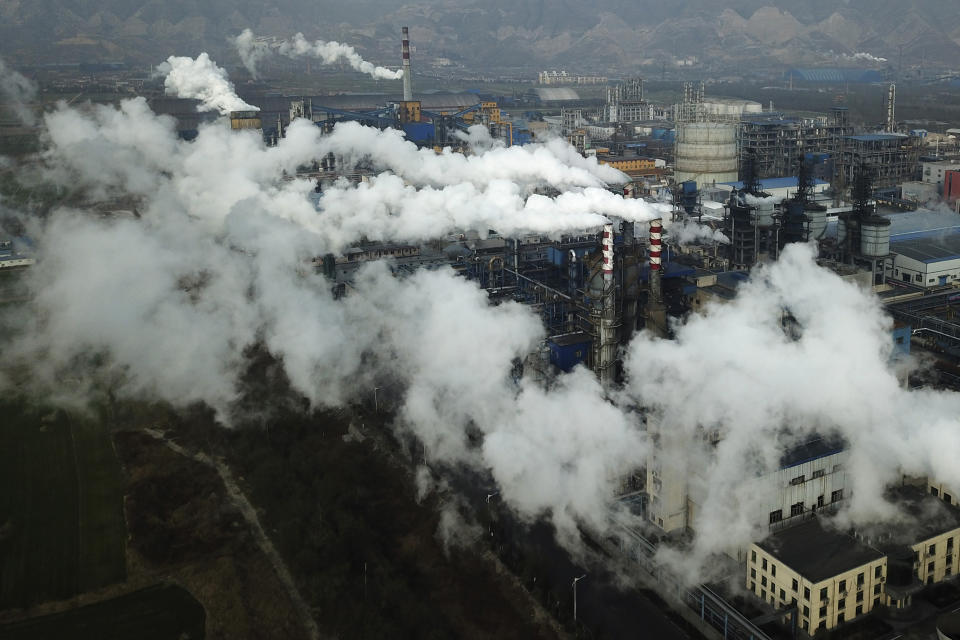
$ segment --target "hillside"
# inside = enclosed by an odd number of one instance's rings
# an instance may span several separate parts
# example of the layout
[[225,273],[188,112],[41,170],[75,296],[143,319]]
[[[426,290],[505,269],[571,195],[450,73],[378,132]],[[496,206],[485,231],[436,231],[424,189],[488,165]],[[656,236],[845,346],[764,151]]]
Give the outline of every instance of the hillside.
[[707,0],[679,0],[675,2],[612,0],[584,3],[569,0],[491,0],[485,3],[469,3],[462,0],[431,0],[389,3],[367,0],[333,4],[290,0],[262,3],[245,0],[52,0],[40,3],[0,0],[0,54],[20,64],[88,60],[152,63],[172,53],[188,54],[206,50],[230,65],[237,61],[226,39],[248,26],[261,35],[288,36],[299,30],[309,37],[348,40],[370,59],[392,65],[397,57],[399,25],[411,25],[412,38],[420,56],[442,56],[476,69],[554,65],[582,69],[657,65],[692,56],[709,61],[718,68],[774,61],[783,64],[841,64],[858,51],[889,59],[891,65],[898,65],[902,45],[904,66],[953,62],[960,53],[960,4],[947,0],[917,0],[908,8],[893,0],[795,0],[730,0],[723,11]]

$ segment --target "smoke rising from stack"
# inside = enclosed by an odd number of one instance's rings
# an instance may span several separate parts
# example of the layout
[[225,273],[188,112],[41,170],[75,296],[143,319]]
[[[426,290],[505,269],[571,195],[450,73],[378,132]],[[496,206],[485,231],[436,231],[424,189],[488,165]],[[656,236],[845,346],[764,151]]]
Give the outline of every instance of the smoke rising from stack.
[[34,125],[36,121],[34,114],[29,104],[35,100],[37,92],[37,87],[33,82],[15,70],[8,67],[4,60],[0,57],[0,96],[4,97],[4,101],[13,111],[15,116],[24,124],[28,126]]
[[[103,394],[164,400],[178,407],[205,401],[225,424],[236,421],[247,349],[257,344],[277,358],[292,386],[314,406],[337,406],[366,397],[384,379],[401,389],[397,425],[423,442],[426,461],[434,470],[461,464],[492,475],[505,502],[525,520],[547,518],[570,547],[578,545],[578,522],[603,531],[611,497],[621,477],[645,464],[651,449],[649,434],[629,407],[645,407],[649,424],[661,434],[662,461],[688,470],[702,500],[692,550],[682,558],[694,582],[706,573],[711,553],[763,537],[767,514],[755,478],[776,468],[783,448],[815,432],[839,434],[850,443],[851,519],[897,516],[881,497],[882,485],[906,473],[928,474],[960,487],[953,454],[960,446],[958,394],[904,390],[889,365],[890,324],[875,297],[816,265],[811,247],[791,244],[776,265],[759,268],[733,301],[690,315],[671,342],[641,333],[627,349],[625,388],[614,393],[581,367],[548,388],[510,375],[515,360],[536,351],[546,334],[532,309],[510,302],[491,307],[483,290],[443,269],[397,278],[380,262],[361,268],[347,297],[334,301],[327,281],[310,273],[309,260],[365,237],[410,240],[442,237],[449,229],[558,234],[564,229],[596,230],[609,216],[644,222],[662,216],[656,208],[602,189],[612,170],[580,157],[561,141],[519,150],[494,148],[471,157],[425,156],[395,134],[341,124],[326,138],[308,121],[294,121],[276,147],[266,148],[258,134],[205,123],[193,142],[178,141],[172,119],[153,115],[142,98],[83,111],[63,105],[43,119],[48,147],[43,156],[48,178],[98,197],[130,197],[138,203],[137,219],[102,219],[96,212],[58,208],[45,220],[26,215],[41,258],[29,275],[31,325],[4,347],[3,367],[16,368],[18,382],[42,393]],[[283,177],[330,151],[377,159],[383,172],[367,185],[339,183],[324,191],[317,209],[308,198],[313,182]],[[799,336],[786,335],[782,323],[786,310],[797,320]],[[706,429],[724,435],[716,448],[703,443]],[[555,198],[532,193],[544,185],[564,190]]]
[[198,111],[218,111],[222,116],[234,111],[255,111],[260,109],[246,103],[237,96],[233,85],[225,71],[216,65],[206,53],[201,53],[196,59],[172,55],[163,63],[157,67],[157,72],[165,76],[164,84],[166,94],[182,98],[190,98],[199,100]]
[[310,57],[320,60],[323,64],[328,65],[344,62],[355,70],[368,75],[375,79],[396,80],[403,76],[403,70],[393,70],[368,62],[351,46],[340,42],[317,40],[311,43],[299,32],[291,38],[269,46],[259,41],[250,29],[246,29],[233,41],[244,65],[253,77],[257,77],[256,65],[262,60],[272,53],[291,58]]

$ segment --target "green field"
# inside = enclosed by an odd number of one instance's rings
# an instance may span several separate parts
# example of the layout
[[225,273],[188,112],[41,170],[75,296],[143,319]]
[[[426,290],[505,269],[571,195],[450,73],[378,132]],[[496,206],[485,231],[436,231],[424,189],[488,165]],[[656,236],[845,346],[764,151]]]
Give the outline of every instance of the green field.
[[126,530],[122,510],[122,477],[109,434],[97,421],[46,408],[40,408],[9,401],[0,403],[0,567],[0,610],[64,598],[124,580],[126,576],[125,555]]
[[33,640],[39,638],[95,638],[99,640],[123,640],[134,638],[141,640],[196,640],[204,637],[205,613],[200,603],[181,587],[170,585],[157,585],[128,594],[61,613],[41,617],[0,627],[0,638],[7,640]]

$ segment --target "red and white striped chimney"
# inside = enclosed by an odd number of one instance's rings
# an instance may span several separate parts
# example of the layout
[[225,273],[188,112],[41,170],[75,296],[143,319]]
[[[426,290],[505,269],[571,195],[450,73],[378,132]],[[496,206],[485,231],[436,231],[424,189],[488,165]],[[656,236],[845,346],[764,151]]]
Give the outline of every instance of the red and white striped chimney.
[[614,233],[613,224],[605,224],[603,227],[601,247],[603,260],[603,273],[605,286],[609,287],[613,280],[614,258]]
[[661,271],[662,233],[662,219],[655,219],[650,222],[650,245],[649,249],[650,271]]
[[408,27],[402,27],[402,59],[403,81],[403,101],[408,102],[413,100],[412,80],[409,41],[409,31]]

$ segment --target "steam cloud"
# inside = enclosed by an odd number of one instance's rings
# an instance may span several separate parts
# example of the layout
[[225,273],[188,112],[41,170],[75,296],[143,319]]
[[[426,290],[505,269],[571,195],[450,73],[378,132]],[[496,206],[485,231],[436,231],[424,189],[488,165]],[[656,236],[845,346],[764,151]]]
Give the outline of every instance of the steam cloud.
[[260,109],[246,103],[236,95],[234,86],[223,69],[217,66],[206,53],[201,53],[197,58],[171,56],[163,63],[157,67],[157,71],[165,76],[165,92],[176,97],[198,99],[201,103],[198,107],[198,111],[217,111],[224,116],[232,111],[255,111]]
[[[576,545],[578,522],[603,530],[618,479],[648,462],[653,440],[627,407],[644,406],[651,430],[659,433],[660,463],[689,473],[700,510],[692,551],[684,561],[695,581],[712,553],[762,537],[764,490],[754,478],[775,469],[783,448],[814,432],[841,434],[850,444],[851,518],[896,517],[881,497],[882,486],[905,473],[929,474],[960,487],[953,454],[960,446],[960,395],[903,389],[889,365],[890,325],[875,297],[816,265],[811,247],[791,245],[775,265],[758,269],[734,301],[691,315],[669,342],[641,333],[627,349],[626,387],[617,393],[602,388],[590,372],[578,368],[548,388],[509,376],[514,361],[536,350],[546,334],[533,310],[512,302],[490,307],[484,291],[447,270],[423,271],[398,279],[380,262],[359,270],[350,295],[335,301],[325,280],[310,274],[309,260],[364,238],[414,241],[442,237],[450,231],[553,234],[595,228],[610,216],[642,222],[662,215],[658,208],[611,193],[602,187],[623,174],[581,157],[560,141],[523,148],[493,147],[470,156],[422,152],[396,134],[341,123],[326,137],[309,121],[294,121],[276,147],[266,148],[258,134],[205,123],[194,142],[178,141],[172,119],[154,115],[140,98],[79,112],[63,104],[43,119],[49,146],[43,157],[50,180],[83,188],[93,197],[133,198],[140,217],[108,219],[64,207],[30,224],[42,258],[30,274],[34,326],[4,347],[4,366],[25,368],[34,387],[92,393],[107,387],[119,395],[163,399],[177,406],[203,400],[227,423],[235,417],[247,347],[260,344],[280,361],[293,387],[315,406],[335,406],[366,396],[385,379],[403,388],[398,422],[421,441],[432,469],[464,464],[492,474],[505,501],[524,518],[549,518],[566,544]],[[373,162],[382,173],[357,187],[341,181],[325,189],[315,207],[308,198],[313,182],[284,177],[327,153]],[[203,54],[197,60],[170,58],[168,76],[224,111],[234,107],[217,98],[232,87]],[[796,319],[799,336],[788,336],[781,325],[786,311]],[[209,78],[210,87],[173,73],[177,69]],[[703,442],[706,430],[724,436],[715,448]],[[546,187],[562,192],[554,197],[534,193]]]
[[292,58],[305,57],[316,58],[326,65],[331,65],[341,61],[347,63],[353,69],[371,76],[376,79],[396,80],[402,78],[403,71],[385,68],[366,61],[352,46],[334,41],[318,40],[310,43],[301,33],[297,33],[292,39],[283,41],[270,47],[264,41],[259,41],[250,29],[246,29],[233,40],[244,65],[253,76],[257,77],[256,64],[271,53],[271,49],[280,55]]
[[8,67],[4,60],[0,57],[0,94],[19,120],[24,124],[30,126],[35,125],[35,117],[29,103],[35,100],[37,91],[36,85],[17,71]]

